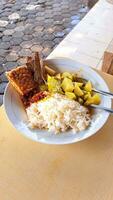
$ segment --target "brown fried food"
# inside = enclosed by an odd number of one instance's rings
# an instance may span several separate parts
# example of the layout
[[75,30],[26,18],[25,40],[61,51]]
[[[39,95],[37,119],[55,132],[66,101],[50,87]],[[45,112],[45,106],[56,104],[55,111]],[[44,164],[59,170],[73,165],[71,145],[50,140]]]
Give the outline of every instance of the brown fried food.
[[27,59],[26,65],[28,69],[32,71],[34,73],[33,58],[30,56],[28,56]]
[[45,69],[46,73],[52,76],[56,75],[58,73],[56,71],[49,67],[50,66],[45,65]]
[[38,87],[38,83],[34,81],[33,75],[32,71],[27,68],[27,66],[19,66],[21,67],[17,67],[17,68],[12,70],[8,72],[6,72],[6,75],[9,81],[12,85],[17,91],[20,95],[24,95],[29,93],[31,91],[37,87]]
[[27,62],[26,64],[29,70],[30,69],[33,73],[34,71],[34,80],[38,82],[40,84],[42,84],[47,77],[47,73],[48,74],[52,76],[53,76],[58,73],[53,69],[46,65],[45,62],[43,62],[40,58],[39,52],[35,52],[34,56],[30,57],[32,56],[28,56],[27,58]]
[[38,52],[35,52],[34,56],[30,57],[30,56],[27,57],[27,61],[26,65],[28,68],[29,69],[34,73],[34,80],[40,84],[42,84],[44,81],[44,77],[45,73],[43,65]]
[[22,102],[25,108],[29,107],[31,102],[32,97],[39,92],[39,89],[37,88],[33,90],[29,92],[29,93],[22,96],[20,96]]
[[29,94],[22,96],[20,96],[21,100],[22,101],[25,108],[29,107],[31,103],[37,102],[38,101],[46,97],[49,93],[45,91],[43,91],[39,92],[38,90],[34,89],[34,90],[29,93]]
[[34,95],[30,100],[30,103],[33,103],[43,99],[46,97],[47,97],[48,93],[49,92],[44,91],[40,91],[42,92],[39,92],[35,94]]

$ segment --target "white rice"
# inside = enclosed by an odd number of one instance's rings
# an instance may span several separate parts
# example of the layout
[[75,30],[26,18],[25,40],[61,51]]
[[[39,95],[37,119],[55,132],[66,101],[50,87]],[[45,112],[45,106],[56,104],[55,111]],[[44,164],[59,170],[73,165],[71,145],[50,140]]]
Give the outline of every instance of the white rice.
[[90,122],[91,121],[89,112],[87,108],[81,105],[77,102],[75,100],[71,100],[64,96],[65,95],[58,94],[54,94],[54,95],[50,97],[43,101],[41,101],[31,104],[31,106],[26,109],[28,117],[29,123],[29,127],[33,129],[36,128],[42,129],[46,129],[51,132],[58,133],[63,132],[70,128],[72,129],[74,133],[81,131],[85,129],[86,129]]

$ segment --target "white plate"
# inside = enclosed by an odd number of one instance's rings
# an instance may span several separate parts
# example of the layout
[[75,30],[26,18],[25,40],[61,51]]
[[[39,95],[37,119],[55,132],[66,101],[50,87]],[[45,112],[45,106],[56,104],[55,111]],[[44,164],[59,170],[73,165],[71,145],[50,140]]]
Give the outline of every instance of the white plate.
[[[60,134],[56,135],[53,133],[48,133],[48,131],[40,130],[39,129],[35,130],[30,130],[27,126],[27,117],[21,101],[18,95],[15,90],[14,90],[10,84],[8,84],[5,90],[4,99],[4,105],[7,115],[9,119],[17,130],[25,136],[35,141],[38,141],[43,143],[52,144],[65,144],[77,142],[85,139],[96,133],[105,123],[108,119],[109,113],[108,113],[104,111],[96,110],[93,116],[93,118],[91,124],[88,129],[85,130],[76,134],[74,134],[70,131]],[[61,72],[67,71],[72,72],[76,72],[80,71],[81,75],[85,78],[91,81],[95,88],[100,89],[101,89],[108,92],[109,91],[108,87],[102,77],[96,72],[91,68],[89,67],[69,59],[63,58],[59,58],[57,59],[49,59],[45,61],[47,65],[57,69]],[[106,107],[111,108],[111,99],[104,96],[101,96],[102,100],[101,105]]]

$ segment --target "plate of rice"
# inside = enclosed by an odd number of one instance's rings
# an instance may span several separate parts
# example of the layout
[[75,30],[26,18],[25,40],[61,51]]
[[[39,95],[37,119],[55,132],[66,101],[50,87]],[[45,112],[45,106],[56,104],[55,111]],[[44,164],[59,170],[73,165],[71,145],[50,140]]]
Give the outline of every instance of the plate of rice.
[[[66,77],[70,74],[77,74],[92,83],[93,87],[99,89],[109,92],[109,88],[103,79],[96,71],[89,67],[72,60],[64,58],[57,58],[55,59],[48,59],[44,61],[44,66],[47,66],[58,72],[57,75],[57,83],[52,76],[52,78],[48,75],[48,89],[44,89],[37,93],[36,86],[32,91],[35,92],[33,97],[31,97],[31,89],[35,85],[32,81],[26,87],[27,89],[20,87],[15,86],[10,80],[5,90],[4,99],[4,105],[6,113],[9,119],[16,129],[25,136],[35,141],[50,144],[67,144],[81,141],[91,136],[97,132],[105,124],[110,114],[102,110],[89,110],[88,103],[90,103],[90,99],[96,102],[105,107],[111,108],[111,100],[102,95],[99,100],[99,97],[94,94],[93,97],[90,98],[90,92],[81,89],[87,87],[79,83],[73,83],[75,88],[73,89],[70,85],[72,84],[71,77]],[[66,72],[65,77],[62,78],[62,84],[59,73],[64,74],[62,73]],[[26,98],[28,98],[28,93],[24,92],[29,90],[30,95],[29,100],[26,104]],[[16,73],[13,72],[14,78],[17,79]],[[29,82],[29,78],[25,79],[25,73],[24,75],[24,80]],[[59,87],[59,82],[61,83],[61,87]],[[55,89],[57,84],[57,90]],[[17,88],[17,91],[13,88]],[[78,92],[78,88],[80,89]],[[89,84],[88,87],[89,90]]]

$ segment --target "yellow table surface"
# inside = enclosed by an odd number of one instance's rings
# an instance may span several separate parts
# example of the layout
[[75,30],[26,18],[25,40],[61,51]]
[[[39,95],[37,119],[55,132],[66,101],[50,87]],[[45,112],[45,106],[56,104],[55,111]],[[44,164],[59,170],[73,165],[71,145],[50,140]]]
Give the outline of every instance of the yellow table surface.
[[[30,140],[18,133],[8,120],[5,113],[3,106],[0,109],[0,200],[113,200],[113,116],[110,116],[107,122],[101,130],[96,134],[88,139],[81,142],[69,145],[56,146],[37,143]],[[111,91],[113,91],[113,76],[103,74],[103,76],[106,80],[109,86]]]

